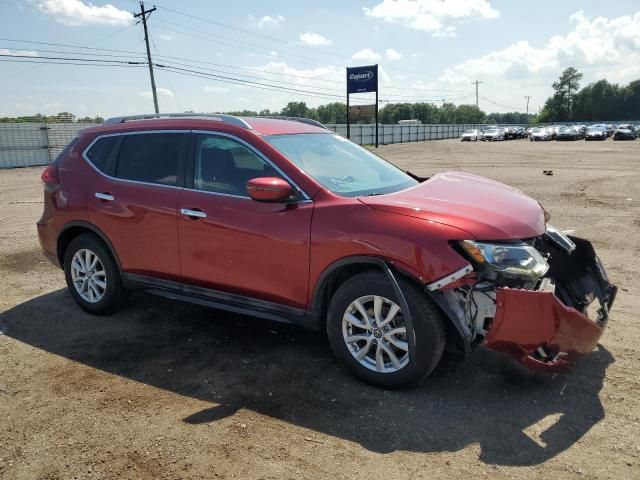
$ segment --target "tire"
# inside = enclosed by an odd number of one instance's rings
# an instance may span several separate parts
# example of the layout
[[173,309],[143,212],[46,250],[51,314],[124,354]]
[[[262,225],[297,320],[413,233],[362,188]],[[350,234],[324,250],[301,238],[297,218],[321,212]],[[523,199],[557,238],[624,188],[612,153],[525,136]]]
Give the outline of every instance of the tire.
[[[348,345],[344,335],[358,335],[358,332],[348,331],[352,324],[343,320],[356,301],[375,296],[382,297],[399,306],[399,301],[392,286],[381,271],[369,271],[357,275],[344,282],[337,290],[331,299],[328,311],[326,326],[328,338],[332,349],[339,362],[354,375],[367,383],[384,388],[397,388],[410,386],[422,380],[430,374],[441,359],[446,341],[446,335],[443,315],[435,304],[413,283],[401,277],[398,281],[410,310],[413,326],[413,333],[404,322],[401,309],[390,325],[390,333],[399,326],[406,328],[405,342],[414,334],[416,349],[409,355],[400,349],[396,350],[398,360],[403,360],[400,368],[395,368],[391,363],[391,357],[387,354],[381,354],[388,360],[389,370],[385,372],[377,370],[377,352],[380,347],[373,343],[377,334],[385,335],[380,341],[386,348],[393,347],[386,339],[388,334],[380,334],[381,329],[358,330],[372,342],[365,355],[364,360],[360,361],[355,358],[356,353],[364,350],[369,343],[365,339]],[[384,319],[389,312],[382,310],[380,317]],[[367,309],[367,313],[373,314],[373,309]],[[363,315],[356,313],[361,321]],[[368,304],[362,301],[364,307]],[[404,360],[400,355],[404,353]]]
[[[113,312],[121,303],[126,295],[117,265],[110,252],[102,240],[92,234],[83,234],[74,238],[66,249],[64,257],[64,269],[67,286],[71,295],[78,305],[86,311],[93,314],[102,315]],[[86,251],[97,257],[97,262],[89,274],[77,274],[86,264]],[[77,288],[74,282],[74,274],[77,283],[83,285]],[[76,258],[75,266],[72,264],[77,253],[80,259]],[[89,256],[91,264],[93,257]],[[89,280],[82,280],[89,276]],[[94,288],[87,288],[92,284]]]

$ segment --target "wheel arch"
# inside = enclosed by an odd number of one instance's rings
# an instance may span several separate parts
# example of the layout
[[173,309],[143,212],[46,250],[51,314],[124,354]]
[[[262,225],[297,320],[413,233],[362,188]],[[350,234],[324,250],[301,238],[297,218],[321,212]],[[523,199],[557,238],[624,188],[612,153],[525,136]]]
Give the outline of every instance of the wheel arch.
[[456,345],[466,356],[470,351],[470,344],[466,330],[454,313],[449,307],[441,293],[437,291],[432,292],[425,289],[423,284],[413,275],[396,263],[383,258],[371,256],[354,256],[340,259],[329,265],[321,274],[316,282],[311,300],[310,310],[313,318],[313,328],[321,331],[325,329],[328,306],[332,296],[342,283],[353,276],[368,270],[376,269],[381,271],[386,275],[397,290],[400,296],[401,306],[405,311],[409,310],[404,297],[397,284],[396,278],[399,274],[416,285],[436,304],[446,318],[447,344],[451,346]]
[[73,239],[82,234],[89,233],[96,235],[106,246],[116,263],[119,273],[122,274],[123,272],[119,258],[115,249],[105,233],[92,223],[84,221],[72,221],[65,225],[58,236],[56,247],[56,254],[60,265],[64,268],[64,258],[66,250]]

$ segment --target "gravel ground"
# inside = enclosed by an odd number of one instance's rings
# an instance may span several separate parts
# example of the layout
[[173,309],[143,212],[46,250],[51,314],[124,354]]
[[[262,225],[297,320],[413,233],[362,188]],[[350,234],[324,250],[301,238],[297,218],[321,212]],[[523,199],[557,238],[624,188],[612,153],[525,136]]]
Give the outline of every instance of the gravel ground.
[[[40,255],[35,228],[41,209],[40,168],[0,171],[0,479],[212,478],[275,479],[292,478],[408,478],[623,479],[640,478],[640,360],[637,321],[640,262],[640,142],[603,142],[518,142],[465,144],[449,140],[380,147],[381,155],[421,175],[457,168],[512,184],[538,199],[551,212],[554,224],[592,239],[613,281],[621,290],[601,346],[569,372],[539,379],[526,379],[447,356],[426,384],[408,391],[383,391],[359,383],[337,366],[323,336],[293,327],[178,303],[137,292],[125,308],[107,319],[84,314],[65,291],[63,275]],[[553,177],[541,174],[551,168]]]

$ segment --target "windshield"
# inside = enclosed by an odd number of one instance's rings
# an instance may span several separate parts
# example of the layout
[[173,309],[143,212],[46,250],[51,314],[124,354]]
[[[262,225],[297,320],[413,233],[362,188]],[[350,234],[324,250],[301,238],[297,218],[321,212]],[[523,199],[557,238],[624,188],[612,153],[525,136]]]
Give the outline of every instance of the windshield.
[[466,130],[462,133],[465,134],[474,134],[477,132],[474,130]]
[[288,134],[268,136],[264,138],[285,156],[327,189],[339,195],[351,197],[392,193],[416,185],[417,181],[396,167],[365,149],[340,136],[332,134]]
[[484,130],[486,131],[483,133],[490,134],[494,134],[498,133],[497,129],[492,129],[488,130]]

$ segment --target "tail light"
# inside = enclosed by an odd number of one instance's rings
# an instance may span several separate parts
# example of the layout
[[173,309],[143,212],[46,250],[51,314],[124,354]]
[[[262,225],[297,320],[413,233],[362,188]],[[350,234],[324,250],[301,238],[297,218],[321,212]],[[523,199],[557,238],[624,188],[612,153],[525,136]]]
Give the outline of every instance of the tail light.
[[41,176],[41,179],[44,185],[45,191],[50,193],[56,190],[60,183],[58,168],[56,164],[49,164],[44,170]]

